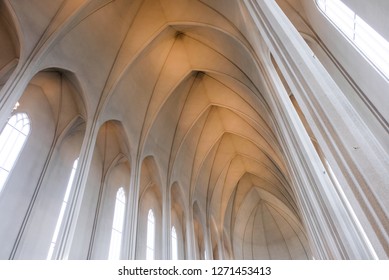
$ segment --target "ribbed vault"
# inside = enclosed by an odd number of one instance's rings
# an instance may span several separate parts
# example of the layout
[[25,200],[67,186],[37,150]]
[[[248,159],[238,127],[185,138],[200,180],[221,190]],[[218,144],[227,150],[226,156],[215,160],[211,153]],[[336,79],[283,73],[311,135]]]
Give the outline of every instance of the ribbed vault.
[[[174,183],[171,209],[178,213],[174,216],[185,228],[184,217],[194,216],[193,230],[198,244],[198,257],[203,256],[206,245],[205,237],[210,235],[213,257],[223,257],[256,259],[279,258],[283,259],[310,258],[305,232],[288,175],[282,149],[275,134],[272,113],[264,98],[267,94],[258,60],[235,21],[231,21],[218,10],[221,1],[215,1],[213,8],[210,1],[180,0],[52,1],[49,6],[34,5],[42,9],[42,20],[36,21],[26,16],[29,12],[28,7],[10,0],[15,12],[28,22],[22,23],[21,39],[24,43],[29,35],[34,37],[27,42],[37,42],[34,48],[28,45],[22,45],[22,54],[37,53],[41,69],[52,68],[65,69],[77,76],[84,94],[88,119],[93,121],[97,129],[106,122],[105,131],[116,130],[112,141],[131,161],[131,167],[140,169],[139,200],[142,204],[143,195],[149,200],[161,199]],[[116,122],[120,124],[120,138],[118,134]],[[10,53],[8,58],[17,57],[16,53]],[[24,67],[30,67],[27,60]]]

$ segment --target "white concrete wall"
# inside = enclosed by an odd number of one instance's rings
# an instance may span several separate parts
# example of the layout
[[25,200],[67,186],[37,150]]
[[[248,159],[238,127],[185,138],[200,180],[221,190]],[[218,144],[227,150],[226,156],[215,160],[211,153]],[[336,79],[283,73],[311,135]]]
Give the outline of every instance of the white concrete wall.
[[[334,58],[345,71],[342,75],[348,76],[351,80],[351,85],[358,88],[351,90],[345,79],[333,65],[333,62],[316,47],[312,47],[315,52],[342,89],[344,93],[361,115],[363,119],[371,129],[378,137],[380,143],[385,149],[389,148],[387,139],[388,133],[389,113],[385,105],[389,100],[389,84],[388,79],[383,77],[371,64],[328,20],[318,9],[313,1],[303,0],[302,2],[311,27]],[[367,22],[388,39],[389,35],[387,29],[388,20],[386,15],[389,11],[387,1],[345,1],[356,13],[361,15]]]
[[[7,0],[18,17],[12,19],[20,37],[20,61],[12,76],[8,75],[0,93],[0,124],[4,124],[16,101],[22,95],[19,111],[25,110],[32,118],[32,133],[0,199],[0,216],[4,222],[0,225],[0,240],[6,244],[0,251],[0,258],[44,258],[56,220],[72,162],[78,153],[80,165],[75,178],[74,203],[69,210],[68,223],[61,231],[59,258],[84,259],[104,259],[108,254],[116,191],[119,186],[126,185],[128,203],[122,250],[122,258],[145,258],[147,214],[153,208],[156,220],[156,259],[169,258],[170,226],[177,225],[180,242],[180,258],[203,258],[206,249],[210,258],[311,258],[306,240],[297,243],[316,220],[309,220],[311,212],[303,214],[301,201],[307,202],[300,191],[323,179],[320,162],[313,148],[304,142],[306,133],[285,92],[270,59],[268,47],[241,1],[207,0],[113,1],[103,7],[99,7],[99,1],[91,1],[85,6],[75,2],[58,9],[62,1],[30,1],[26,6],[15,0]],[[304,1],[304,6],[312,21],[312,27],[335,56],[386,120],[387,114],[381,101],[386,86],[372,70],[357,71],[366,64],[358,60],[327,24],[310,1]],[[384,140],[384,133],[364,105],[345,84],[343,92],[379,139]],[[0,29],[0,44],[4,44],[4,52],[0,54],[0,62],[19,55],[18,48],[4,30],[13,30],[3,25]],[[247,232],[264,232],[278,237],[266,242]],[[334,213],[338,206],[327,200],[321,210]],[[337,83],[344,84],[340,74],[334,71]],[[272,256],[262,254],[264,247],[271,248]],[[307,234],[312,246],[323,241],[313,241],[313,235]],[[347,245],[350,237],[346,234],[341,241]],[[16,212],[14,217],[8,216],[4,210]],[[244,226],[253,231],[244,232],[237,230]],[[256,199],[245,199],[254,191]],[[273,213],[276,208],[283,211],[279,216]],[[288,53],[285,48],[279,55]],[[327,234],[322,239],[334,237]],[[328,61],[328,69],[334,66]],[[40,221],[48,225],[42,228]]]

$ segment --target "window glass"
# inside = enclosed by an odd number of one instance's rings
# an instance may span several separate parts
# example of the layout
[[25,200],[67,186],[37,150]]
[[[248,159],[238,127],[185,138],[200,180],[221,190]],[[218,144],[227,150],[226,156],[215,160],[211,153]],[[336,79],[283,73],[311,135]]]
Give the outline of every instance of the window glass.
[[77,169],[78,162],[78,158],[74,161],[71,173],[69,178],[64,197],[61,207],[59,216],[56,225],[52,239],[47,257],[48,260],[52,259],[59,232],[61,227],[65,212],[66,209],[68,204],[68,201],[73,184],[74,177]]
[[0,135],[0,192],[1,192],[5,184],[9,174],[15,163],[25,143],[30,131],[30,121],[26,113],[17,113],[10,118]]
[[385,39],[354,12],[350,9],[340,0],[317,0],[316,2],[319,8],[327,17],[353,44],[371,63],[376,69],[388,79],[389,77],[389,42]]
[[172,251],[172,260],[177,260],[178,258],[178,246],[177,233],[175,227],[173,226],[171,230],[171,241],[172,243],[171,247]]
[[150,209],[148,213],[147,228],[147,241],[146,258],[147,260],[151,260],[154,259],[155,239],[155,218],[152,209]]
[[125,200],[126,202],[125,193],[122,186],[117,192],[115,206],[113,222],[111,236],[110,248],[109,253],[109,259],[120,259],[121,246],[122,234],[123,225],[125,212]]

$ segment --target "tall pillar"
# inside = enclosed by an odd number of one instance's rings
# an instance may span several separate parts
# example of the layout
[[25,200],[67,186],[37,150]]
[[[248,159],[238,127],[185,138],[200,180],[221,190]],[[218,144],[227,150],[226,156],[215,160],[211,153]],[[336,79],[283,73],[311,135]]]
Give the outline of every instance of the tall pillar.
[[209,222],[210,223],[206,217],[207,220],[204,231],[204,241],[205,251],[208,253],[203,257],[206,259],[212,260],[213,259],[212,248],[211,235]]
[[81,148],[78,165],[73,184],[72,198],[68,206],[69,210],[67,211],[68,215],[64,217],[63,224],[62,238],[58,242],[58,250],[56,254],[56,259],[68,259],[72,244],[82,204],[85,189],[90,167],[92,161],[98,130],[97,122],[90,122],[87,126],[83,143]]
[[224,249],[224,245],[223,243],[221,234],[219,234],[219,236],[217,238],[218,247],[218,251],[219,259],[221,260],[225,260]]
[[162,245],[162,259],[168,260],[171,259],[171,194],[169,186],[164,188],[161,189],[163,189],[162,200],[162,236],[163,240]]
[[138,219],[137,215],[138,203],[138,188],[137,179],[139,178],[138,173],[136,169],[136,164],[132,161],[131,167],[131,171],[130,184],[127,199],[125,217],[123,234],[122,243],[122,251],[121,255],[122,259],[128,259],[133,260],[135,259],[136,243],[136,234]]
[[[187,249],[187,259],[190,260],[194,260],[196,259],[195,246],[195,239],[194,228],[193,211],[193,207],[190,206],[188,210],[188,214],[186,218],[186,223],[187,231],[186,229],[187,239],[186,237],[187,245],[186,243]],[[191,204],[192,203],[188,204],[191,205]]]
[[[373,259],[377,257],[375,249],[382,258],[389,253],[389,235],[388,204],[383,203],[389,192],[388,155],[382,148],[338,87],[312,53],[299,34],[278,6],[274,0],[244,0],[244,4],[252,20],[253,27],[258,32],[250,36],[262,36],[298,102],[331,166],[336,167],[343,190],[338,189],[332,183],[294,109],[271,62],[269,53],[264,53],[260,45],[253,43],[257,56],[263,58],[265,77],[271,95],[267,98],[277,121],[277,129],[286,153],[299,206],[317,258],[330,259]],[[364,226],[364,231],[356,217],[357,215]],[[373,250],[370,241],[375,245]]]

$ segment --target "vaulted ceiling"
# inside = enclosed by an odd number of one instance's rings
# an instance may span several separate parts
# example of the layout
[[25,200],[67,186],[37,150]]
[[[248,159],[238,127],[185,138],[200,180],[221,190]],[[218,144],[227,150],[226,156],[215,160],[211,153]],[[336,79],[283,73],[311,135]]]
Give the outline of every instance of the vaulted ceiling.
[[[4,83],[14,68],[26,79],[32,79],[39,71],[57,71],[67,73],[79,92],[86,110],[84,118],[98,128],[107,121],[114,120],[121,123],[125,137],[118,137],[121,146],[125,146],[132,165],[140,167],[145,158],[152,157],[158,166],[161,188],[168,190],[175,183],[180,187],[186,209],[191,209],[196,201],[204,216],[204,223],[208,226],[214,221],[220,238],[230,241],[236,258],[309,258],[307,242],[288,175],[282,148],[275,132],[276,126],[265,97],[268,93],[258,58],[246,38],[247,30],[240,1],[202,0],[114,0],[31,0],[27,1],[3,0],[1,4],[1,48],[7,48],[0,56],[0,84]],[[266,252],[259,249],[267,246]],[[12,34],[18,33],[18,40]]]

